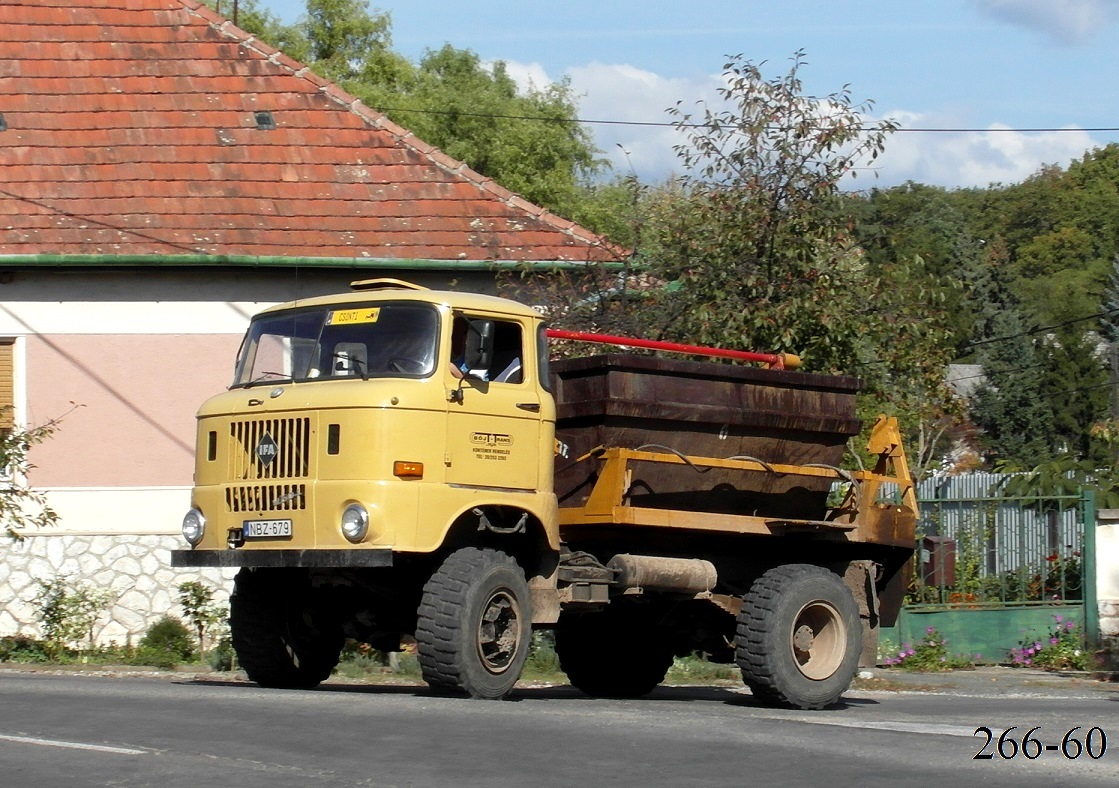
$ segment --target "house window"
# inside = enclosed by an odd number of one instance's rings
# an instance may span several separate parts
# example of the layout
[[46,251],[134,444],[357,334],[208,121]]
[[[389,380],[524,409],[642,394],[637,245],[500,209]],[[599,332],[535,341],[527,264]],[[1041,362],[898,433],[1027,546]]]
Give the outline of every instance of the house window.
[[0,338],[0,430],[10,430],[14,425],[15,390],[14,383],[14,340],[9,338]]
[[[6,435],[13,427],[15,422],[14,413],[15,397],[14,374],[14,340],[9,338],[0,338],[0,435]],[[8,482],[11,477],[9,469],[6,465],[0,468],[0,482]]]

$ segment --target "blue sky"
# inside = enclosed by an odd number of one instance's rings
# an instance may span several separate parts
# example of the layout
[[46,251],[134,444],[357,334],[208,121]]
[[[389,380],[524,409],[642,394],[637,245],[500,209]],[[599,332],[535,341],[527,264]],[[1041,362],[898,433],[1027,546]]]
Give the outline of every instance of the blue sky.
[[[803,48],[808,63],[801,73],[807,90],[821,96],[849,85],[854,99],[875,101],[868,119],[892,118],[908,128],[993,129],[1072,129],[1059,132],[982,131],[961,133],[897,133],[875,165],[877,178],[860,177],[854,187],[889,186],[909,180],[951,187],[1017,182],[1047,163],[1067,164],[1091,148],[1119,141],[1119,133],[1085,130],[1119,127],[1119,0],[692,0],[686,3],[619,0],[535,2],[384,0],[369,7],[391,13],[394,48],[414,60],[446,43],[473,50],[486,60],[504,60],[518,79],[542,84],[568,76],[579,97],[582,119],[666,122],[665,107],[714,97],[725,55],[741,53],[755,62],[768,61],[766,76],[786,74],[792,54]],[[598,146],[620,171],[633,169],[647,181],[667,177],[676,166],[671,129],[591,124]],[[262,0],[262,4],[288,23],[303,13],[304,0]]]

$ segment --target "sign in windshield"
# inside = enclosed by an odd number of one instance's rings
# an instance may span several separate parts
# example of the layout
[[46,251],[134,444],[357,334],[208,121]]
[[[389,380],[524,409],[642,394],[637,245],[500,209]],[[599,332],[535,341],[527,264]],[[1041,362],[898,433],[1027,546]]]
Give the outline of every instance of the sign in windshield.
[[434,307],[424,304],[395,303],[337,308],[302,308],[264,315],[253,320],[239,355],[234,386],[248,386],[278,381],[300,381],[329,378],[346,379],[368,379],[372,377],[424,377],[434,372],[439,316]]

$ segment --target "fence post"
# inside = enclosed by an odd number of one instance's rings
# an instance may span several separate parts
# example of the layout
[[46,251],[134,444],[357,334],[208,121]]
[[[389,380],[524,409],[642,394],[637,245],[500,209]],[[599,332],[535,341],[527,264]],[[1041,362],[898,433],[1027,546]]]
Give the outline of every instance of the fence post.
[[1096,495],[1093,489],[1081,489],[1081,508],[1084,531],[1083,535],[1082,578],[1085,630],[1085,637],[1088,648],[1093,650],[1097,648],[1099,641],[1099,613],[1097,581],[1096,531],[1097,527]]

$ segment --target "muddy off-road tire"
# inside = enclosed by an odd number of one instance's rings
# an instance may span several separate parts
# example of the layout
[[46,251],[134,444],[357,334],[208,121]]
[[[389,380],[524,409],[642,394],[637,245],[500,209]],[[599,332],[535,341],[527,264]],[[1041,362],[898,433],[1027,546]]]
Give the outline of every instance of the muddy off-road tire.
[[771,569],[755,581],[747,594],[737,623],[736,658],[745,682],[757,698],[765,704],[800,709],[819,709],[836,703],[849,686],[855,675],[861,650],[862,630],[857,603],[838,575],[820,567],[803,564],[789,564]]
[[524,573],[514,559],[502,552],[490,549],[465,548],[452,553],[432,575],[424,587],[415,634],[423,678],[435,692],[462,694],[481,699],[501,699],[510,692],[519,678],[529,651],[531,639],[531,599]]
[[316,619],[302,576],[284,570],[244,568],[237,574],[231,599],[230,623],[232,642],[240,665],[251,680],[265,687],[289,689],[307,689],[315,687],[329,676],[338,662],[344,638],[340,628],[330,623]]
[[673,649],[663,638],[659,638],[652,617],[643,610],[616,608],[616,602],[601,612],[561,616],[556,629],[556,651],[562,668],[572,685],[591,697],[612,698],[634,698],[646,695],[662,682],[673,661]]

